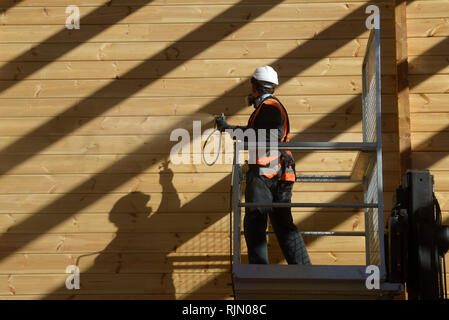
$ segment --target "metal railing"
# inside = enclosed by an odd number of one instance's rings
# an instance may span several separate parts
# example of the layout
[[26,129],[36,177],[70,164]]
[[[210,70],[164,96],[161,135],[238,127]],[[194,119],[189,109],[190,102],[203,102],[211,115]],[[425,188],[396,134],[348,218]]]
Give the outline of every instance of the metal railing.
[[363,139],[365,143],[376,143],[376,161],[372,162],[373,167],[369,169],[365,178],[364,195],[364,203],[378,203],[377,208],[365,209],[366,247],[367,257],[366,261],[367,265],[378,265],[384,268],[385,264],[384,256],[383,214],[382,156],[381,113],[381,94],[380,33],[379,29],[373,29],[370,34],[362,67],[362,117]]

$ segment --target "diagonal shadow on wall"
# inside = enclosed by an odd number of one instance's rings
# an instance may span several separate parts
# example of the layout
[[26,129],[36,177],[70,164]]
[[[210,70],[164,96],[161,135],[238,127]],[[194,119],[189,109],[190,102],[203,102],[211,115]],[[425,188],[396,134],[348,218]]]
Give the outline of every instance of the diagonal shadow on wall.
[[[419,152],[423,150],[427,150],[428,146],[432,145],[432,141],[433,142],[438,145],[438,141],[444,141],[449,131],[449,125],[440,130],[429,138],[418,145],[414,146],[412,152]],[[446,157],[448,153],[442,152],[433,152],[431,158],[427,159],[424,161],[418,164],[414,160],[412,154],[412,167],[416,169],[423,169],[430,168],[434,164]],[[442,53],[446,51],[449,43],[449,38],[444,38],[444,39],[428,50],[422,54],[423,56],[442,55]],[[441,65],[432,67],[432,73],[426,74],[420,74],[419,82],[409,84],[410,88],[414,87],[425,81],[432,76],[449,65],[449,59],[445,59],[446,64]],[[398,88],[399,92],[406,88],[403,86],[408,84],[406,83],[400,83],[403,85]]]
[[0,3],[0,13],[8,10],[20,4],[23,0],[2,0]]

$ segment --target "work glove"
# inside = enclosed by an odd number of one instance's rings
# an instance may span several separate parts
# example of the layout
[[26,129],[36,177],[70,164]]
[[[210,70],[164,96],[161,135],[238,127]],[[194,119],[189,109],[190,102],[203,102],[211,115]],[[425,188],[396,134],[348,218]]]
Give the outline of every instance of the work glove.
[[216,118],[215,120],[217,128],[219,131],[223,131],[229,126],[227,122],[221,118]]

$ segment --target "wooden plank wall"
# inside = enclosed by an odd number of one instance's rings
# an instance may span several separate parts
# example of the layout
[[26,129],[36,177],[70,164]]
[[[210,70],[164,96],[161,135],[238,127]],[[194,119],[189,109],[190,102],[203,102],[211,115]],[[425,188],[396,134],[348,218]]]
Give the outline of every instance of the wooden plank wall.
[[435,180],[435,193],[441,207],[443,224],[449,225],[449,93],[449,21],[449,1],[435,1],[415,1],[407,5],[408,58],[409,70],[410,98],[411,154],[412,169],[429,169]]
[[[269,63],[279,71],[281,84],[278,95],[290,111],[293,141],[361,141],[361,65],[368,34],[365,25],[367,1],[246,0],[131,0],[126,2],[98,0],[1,0],[0,28],[0,298],[132,298],[136,299],[211,298],[221,299],[230,298],[228,215],[229,165],[222,164],[210,167],[203,164],[177,165],[167,162],[171,145],[169,134],[175,128],[191,128],[193,120],[202,120],[204,128],[212,126],[211,115],[224,111],[231,123],[245,123],[252,109],[244,106],[249,89],[248,78],[256,67]],[[423,77],[447,61],[441,53],[436,59],[425,56],[415,62],[411,77],[413,113],[423,113],[413,118],[415,163],[446,152],[444,134],[422,146],[429,136],[447,125],[443,95],[447,88],[443,70],[425,81]],[[382,81],[385,188],[385,213],[389,212],[398,177],[397,126],[394,94],[395,68],[393,0],[374,1],[382,11]],[[363,238],[320,238],[306,237],[313,264],[365,264]],[[294,210],[294,219],[301,230],[359,231],[364,229],[362,211]],[[357,202],[362,200],[361,186],[354,184],[295,184],[294,201],[320,202],[335,201]],[[418,56],[448,35],[447,22],[427,9],[428,18],[410,19],[410,57]],[[349,173],[357,154],[296,153],[299,173]],[[449,162],[441,160],[431,167],[444,172],[437,178],[438,194],[446,211]],[[81,289],[70,291],[65,288],[66,266],[77,263],[81,272]],[[80,30],[65,30],[67,5],[79,5],[82,17]],[[282,255],[274,240],[270,238],[271,262],[283,263]],[[408,14],[421,15],[422,7],[413,5]],[[434,119],[434,112],[445,116]]]

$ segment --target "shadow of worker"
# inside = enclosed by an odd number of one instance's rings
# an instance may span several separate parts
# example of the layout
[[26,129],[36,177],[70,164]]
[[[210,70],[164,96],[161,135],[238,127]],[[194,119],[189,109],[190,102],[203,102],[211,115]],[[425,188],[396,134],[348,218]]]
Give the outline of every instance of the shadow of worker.
[[88,290],[102,298],[110,299],[116,296],[121,299],[127,298],[136,299],[175,299],[175,291],[171,275],[173,270],[171,263],[166,259],[167,253],[158,249],[159,240],[157,231],[162,227],[156,225],[158,220],[155,213],[151,215],[152,208],[147,206],[151,196],[140,192],[132,192],[117,200],[109,214],[109,221],[115,225],[116,229],[115,236],[105,249],[100,252],[93,254],[98,254],[92,267],[83,272],[83,265],[82,260],[88,256],[80,256],[77,262],[81,270],[81,290],[84,282]]
[[[170,299],[195,299],[207,297],[211,291],[216,292],[215,280],[199,290],[188,281],[189,275],[207,270],[214,272],[225,272],[226,280],[229,275],[228,265],[229,257],[225,254],[197,254],[193,252],[178,251],[179,247],[216,222],[218,218],[211,217],[209,213],[204,213],[203,220],[192,233],[189,226],[185,227],[185,220],[173,219],[181,214],[193,212],[188,208],[183,207],[178,193],[174,185],[174,173],[169,167],[169,161],[160,164],[158,181],[162,192],[154,191],[153,199],[143,192],[132,192],[121,197],[113,206],[109,213],[108,218],[115,228],[115,232],[110,231],[110,225],[106,227],[109,231],[105,232],[105,224],[101,219],[98,223],[99,227],[94,229],[98,237],[108,237],[99,242],[110,240],[103,250],[77,256],[76,263],[80,272],[80,290],[68,290],[64,284],[47,295],[46,299]],[[190,202],[197,208],[205,201],[205,194]],[[159,204],[156,210],[148,206],[150,200]],[[178,273],[183,275],[182,281],[176,282],[179,278]],[[184,230],[188,231],[180,237],[179,235]],[[226,179],[219,183],[230,183]],[[226,295],[229,288],[225,287]]]

